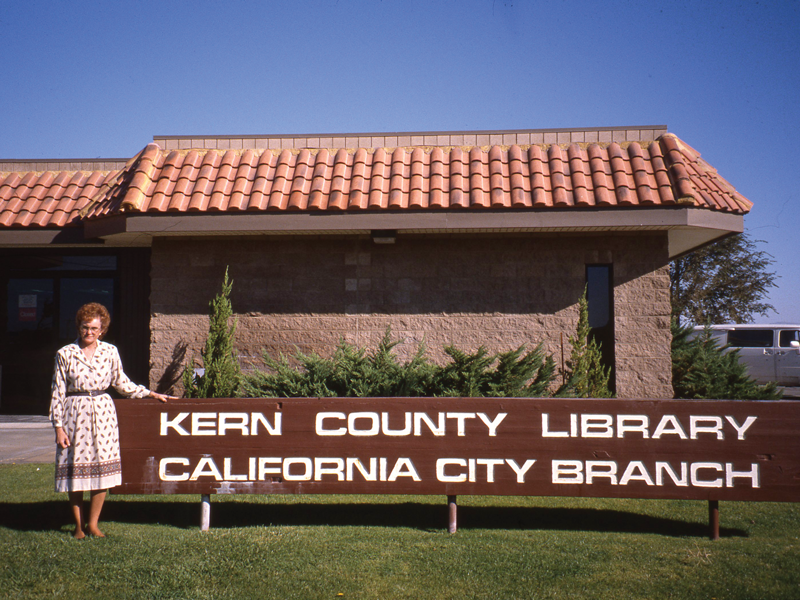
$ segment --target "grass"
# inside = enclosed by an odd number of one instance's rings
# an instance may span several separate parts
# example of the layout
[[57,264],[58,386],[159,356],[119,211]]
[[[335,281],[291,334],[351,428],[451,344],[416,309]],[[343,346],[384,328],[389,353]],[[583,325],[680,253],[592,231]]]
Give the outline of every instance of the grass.
[[708,598],[722,599],[800,598],[800,504],[722,502],[720,509],[722,539],[712,543],[708,538],[706,502],[506,497],[459,497],[459,533],[446,533],[447,511],[444,497],[408,496],[233,496],[212,498],[212,531],[199,532],[199,498],[194,496],[109,496],[104,513],[105,539],[72,540],[65,495],[52,493],[53,467],[49,465],[1,465],[0,470],[0,598],[382,598]]

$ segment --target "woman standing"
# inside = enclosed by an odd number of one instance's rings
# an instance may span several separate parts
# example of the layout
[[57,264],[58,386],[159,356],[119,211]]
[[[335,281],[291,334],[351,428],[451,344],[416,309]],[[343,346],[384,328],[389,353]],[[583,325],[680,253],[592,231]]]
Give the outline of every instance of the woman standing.
[[[152,397],[164,402],[173,397],[154,392],[135,384],[124,373],[116,346],[100,341],[110,325],[110,317],[106,308],[99,303],[89,303],[79,309],[75,318],[79,336],[76,342],[63,347],[57,353],[51,391],[50,417],[56,432],[56,463],[55,484],[57,492],[67,492],[76,527],[74,537],[81,540],[87,533],[99,537],[105,537],[97,525],[108,488],[121,484],[121,469],[118,425],[114,402],[106,391],[111,385],[122,395],[137,398]],[[84,520],[83,499],[85,489],[90,491],[90,505],[88,522]]]

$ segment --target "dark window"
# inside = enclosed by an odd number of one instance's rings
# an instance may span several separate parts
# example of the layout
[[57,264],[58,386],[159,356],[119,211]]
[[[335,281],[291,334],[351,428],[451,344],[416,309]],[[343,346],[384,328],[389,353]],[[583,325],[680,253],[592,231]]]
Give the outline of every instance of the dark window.
[[589,326],[594,329],[608,326],[611,320],[611,298],[610,265],[588,265],[586,270],[587,280],[587,293]]
[[728,332],[727,344],[733,347],[773,347],[773,331],[770,329],[742,329],[740,330],[732,330]]
[[7,330],[10,334],[25,331],[38,331],[52,328],[54,324],[54,283],[52,279],[10,279],[7,286]]
[[589,325],[592,329],[591,334],[594,340],[600,344],[603,365],[611,369],[611,375],[609,383],[610,390],[615,391],[614,342],[613,279],[612,265],[601,264],[599,265],[586,265],[586,282]]
[[16,256],[6,267],[10,273],[27,275],[35,271],[115,271],[117,267],[117,256],[69,255],[65,256],[55,255],[29,255],[27,256]]
[[780,332],[779,337],[779,343],[780,347],[791,347],[791,342],[793,341],[800,342],[800,330],[785,330]]

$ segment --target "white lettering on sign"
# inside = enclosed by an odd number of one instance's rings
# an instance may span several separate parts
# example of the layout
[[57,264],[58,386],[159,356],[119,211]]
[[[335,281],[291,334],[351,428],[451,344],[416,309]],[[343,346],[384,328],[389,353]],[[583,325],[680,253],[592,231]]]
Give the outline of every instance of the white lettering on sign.
[[524,478],[525,474],[533,465],[536,461],[533,459],[526,460],[526,461],[521,467],[512,459],[506,459],[507,464],[514,470],[517,475],[517,483],[524,483]]
[[217,414],[208,412],[194,412],[191,416],[191,434],[194,436],[212,436],[217,435],[216,422]]
[[409,458],[399,458],[397,461],[387,481],[395,481],[400,477],[410,477],[417,482],[421,481],[412,462]]
[[734,488],[737,479],[749,481],[750,487],[755,489],[760,488],[760,472],[758,463],[750,463],[749,470],[736,471],[733,463],[701,462],[690,463],[684,462],[680,463],[680,476],[669,462],[656,461],[653,468],[656,475],[654,479],[643,461],[630,461],[618,478],[619,464],[615,461],[552,460],[552,483],[556,484],[591,485],[597,480],[605,481],[611,485],[627,486],[632,482],[641,482],[648,486],[663,486],[665,482],[664,475],[668,475],[670,482],[679,487],[687,487]]
[[723,422],[721,417],[715,416],[711,417],[697,416],[690,416],[690,439],[698,439],[698,433],[709,433],[715,435],[717,439],[724,439],[724,435],[722,431]]
[[[378,474],[375,469],[376,458],[370,458],[370,469],[366,469],[361,461],[351,457],[346,459],[340,458],[325,458],[315,457],[314,462],[314,481],[321,481],[325,475],[335,476],[338,481],[353,481],[354,468],[359,471],[366,481],[376,481]],[[385,458],[381,458],[384,475],[381,480],[392,482],[401,477],[409,477],[416,481],[421,481],[417,472],[411,460],[407,458],[401,458],[396,461],[389,476],[385,476],[387,463]],[[347,471],[344,470],[347,464]]]
[[172,457],[165,457],[160,460],[159,465],[159,479],[162,481],[185,481],[189,479],[189,473],[185,471],[181,473],[175,474],[171,473],[170,465],[174,465],[189,466],[190,462],[188,458]]
[[315,433],[320,436],[341,436],[368,437],[382,435],[393,437],[404,436],[421,436],[425,433],[431,433],[436,437],[442,437],[455,426],[455,436],[462,437],[466,436],[466,425],[468,420],[477,419],[487,426],[489,437],[495,437],[499,426],[508,414],[499,412],[493,418],[485,413],[439,412],[433,417],[424,412],[404,412],[404,428],[393,430],[388,413],[366,412],[347,413],[335,411],[335,412],[317,412],[315,419]]
[[626,433],[640,433],[643,439],[649,439],[649,417],[645,415],[617,415],[617,438],[624,438]]
[[[284,410],[294,420],[286,433],[282,433],[283,415],[276,404],[207,403],[164,406],[159,418],[159,438],[146,438],[160,452],[148,455],[147,482],[156,472],[166,491],[208,489],[247,493],[319,493],[373,489],[379,494],[418,489],[424,493],[535,493],[577,495],[716,498],[763,496],[772,489],[776,463],[771,463],[763,481],[752,442],[765,439],[774,420],[771,412],[763,417],[745,415],[756,410],[751,404],[722,402],[683,404],[667,402],[650,405],[575,402],[548,413],[531,403],[520,416],[510,398],[501,404],[458,403],[383,404],[319,403],[298,412]],[[539,418],[542,436],[537,440]],[[763,484],[765,491],[754,494]],[[284,456],[257,456],[261,453]]]
[[320,481],[332,479],[339,481],[353,481],[359,479],[366,481],[394,482],[402,478],[409,478],[416,482],[421,482],[420,477],[415,466],[410,458],[402,457],[395,460],[389,469],[389,460],[384,457],[372,457],[365,461],[352,457],[343,458],[339,457],[249,457],[245,463],[234,465],[234,459],[230,457],[223,457],[221,471],[213,457],[206,456],[200,458],[192,469],[191,460],[184,457],[166,457],[159,460],[159,480],[168,482],[187,481],[197,481],[203,478],[209,478],[219,482],[254,481],[266,481],[276,477],[288,481]]
[[614,434],[613,423],[613,417],[609,415],[581,414],[581,437],[588,438],[612,438]]
[[650,416],[622,414],[616,416],[609,414],[569,414],[569,430],[564,422],[559,425],[552,425],[549,413],[541,413],[542,438],[623,438],[627,436],[639,436],[643,439],[660,439],[665,436],[674,435],[683,440],[712,436],[719,440],[725,440],[727,424],[734,429],[738,440],[744,440],[746,431],[755,423],[757,417],[749,415],[741,426],[733,416],[689,416],[689,433],[676,415],[663,415],[650,435]]
[[346,481],[353,481],[355,469],[359,472],[361,478],[367,481],[378,481],[378,472],[377,467],[378,459],[374,457],[369,459],[369,465],[368,469],[359,458],[351,457],[347,457],[346,462],[347,469],[346,476]]
[[232,471],[232,463],[231,458],[225,457],[223,463],[223,477],[225,481],[248,481],[248,474],[234,474]]
[[432,434],[437,437],[441,437],[445,435],[445,413],[440,412],[438,415],[438,420],[435,424],[427,414],[428,413],[414,413],[414,436],[422,436],[422,423],[424,422]]
[[483,413],[477,413],[477,415],[489,429],[489,436],[494,438],[497,434],[497,428],[507,415],[507,413],[498,413],[494,419],[490,420],[487,414]]
[[342,481],[346,478],[344,472],[345,462],[343,458],[324,458],[316,457],[314,460],[314,481],[321,481],[324,475],[332,475],[336,477],[338,481]]
[[664,474],[668,475],[673,483],[679,487],[686,487],[689,485],[688,480],[688,466],[686,462],[682,462],[680,466],[680,476],[676,473],[671,464],[667,462],[658,461],[655,463],[656,473],[656,486],[662,486],[664,481]]
[[[380,427],[380,420],[378,414],[373,412],[357,412],[355,413],[351,413],[348,417],[348,430],[352,436],[374,436],[378,434]],[[362,421],[368,421],[369,423],[366,429],[360,429],[356,426],[359,419]]]
[[626,485],[631,481],[641,481],[649,486],[653,486],[654,483],[649,473],[644,465],[641,461],[631,461],[620,478],[619,485]]
[[585,480],[586,484],[592,484],[596,478],[607,478],[612,485],[617,485],[617,464],[613,461],[585,461],[585,471],[586,475]]
[[734,427],[737,432],[738,440],[745,440],[745,433],[750,426],[755,422],[757,417],[752,416],[748,416],[743,425],[740,426],[734,417],[730,416],[726,416],[726,420]]
[[658,425],[653,435],[653,439],[659,439],[664,435],[678,435],[680,439],[688,439],[682,426],[676,417],[672,415],[664,415]]
[[467,419],[472,419],[476,418],[476,413],[449,412],[445,414],[448,419],[455,419],[457,422],[457,435],[462,437],[466,435],[465,430],[465,423]]
[[411,434],[412,430],[412,413],[408,412],[404,413],[404,425],[403,429],[391,429],[389,425],[389,414],[386,412],[381,412],[381,430],[384,435],[389,436],[407,436]]
[[167,413],[162,412],[160,415],[160,436],[166,436],[167,434],[168,428],[171,428],[179,434],[185,436],[190,435],[188,431],[181,426],[182,421],[189,416],[189,412],[184,412],[180,413],[170,420]]
[[516,475],[517,483],[525,483],[525,473],[537,462],[533,459],[526,460],[522,467],[513,459],[459,458],[441,458],[436,461],[436,476],[438,481],[447,483],[474,482],[478,481],[491,483],[495,481],[495,468],[505,465],[511,468]]
[[[285,458],[283,462],[282,476],[285,481],[311,481],[313,470],[313,464],[311,458],[304,457]],[[292,472],[292,465],[301,465],[302,469],[302,472]]]
[[[254,436],[265,430],[270,435],[281,436],[282,426],[282,413],[275,412],[271,423],[263,413],[257,412],[248,413],[238,412],[223,412],[219,413],[211,412],[181,412],[170,419],[167,412],[161,412],[160,417],[160,436],[167,436],[170,430],[182,436],[226,436],[230,430],[244,436]],[[188,430],[184,427],[184,423],[190,415],[189,423],[185,424]]]
[[189,479],[191,481],[195,481],[199,478],[204,476],[211,477],[218,481],[224,480],[222,474],[217,467],[215,461],[210,457],[203,457],[198,462]]

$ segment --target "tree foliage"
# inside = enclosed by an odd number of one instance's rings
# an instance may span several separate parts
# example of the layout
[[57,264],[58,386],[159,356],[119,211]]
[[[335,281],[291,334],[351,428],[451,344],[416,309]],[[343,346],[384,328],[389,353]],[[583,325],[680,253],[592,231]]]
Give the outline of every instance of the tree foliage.
[[444,348],[451,361],[443,367],[435,371],[432,383],[432,395],[451,397],[540,397],[549,395],[549,387],[555,376],[555,364],[552,356],[543,354],[540,344],[526,354],[524,345],[516,349],[492,355],[482,346],[475,353],[469,354],[451,345]]
[[673,387],[676,398],[691,399],[775,400],[780,399],[781,395],[774,382],[761,386],[748,376],[746,367],[740,363],[738,351],[719,346],[711,334],[711,330],[707,325],[702,333],[690,340],[693,329],[689,327],[682,327],[673,318],[672,329]]
[[769,269],[774,261],[768,253],[757,250],[756,243],[745,234],[737,234],[699,249],[684,257],[674,260],[670,266],[672,314],[683,323],[705,324],[740,323],[752,322],[755,315],[767,316],[775,308],[764,301],[770,288],[776,286],[777,274]]
[[405,397],[428,396],[448,397],[495,396],[546,396],[555,373],[553,357],[543,355],[540,345],[525,354],[524,346],[512,351],[491,355],[482,347],[472,354],[448,345],[444,350],[451,360],[443,366],[435,365],[427,359],[425,346],[420,343],[414,356],[406,362],[400,362],[394,352],[399,340],[393,340],[388,328],[376,350],[372,353],[341,340],[330,359],[297,351],[291,358],[283,355],[275,359],[264,353],[263,358],[266,369],[247,374],[243,381],[243,393],[250,397]]
[[424,345],[420,345],[414,357],[405,363],[400,363],[393,350],[400,341],[393,341],[388,329],[373,354],[341,340],[331,358],[325,358],[315,353],[306,354],[298,350],[291,356],[281,355],[276,359],[265,352],[261,356],[267,370],[257,370],[244,376],[242,386],[244,396],[253,397],[400,397],[421,395],[418,390],[426,388],[431,379],[433,366],[426,360]]
[[227,267],[222,284],[221,292],[210,301],[209,306],[210,311],[209,332],[201,354],[204,371],[201,375],[194,376],[193,360],[185,366],[182,377],[186,398],[226,398],[235,396],[239,387],[240,379],[240,369],[233,345],[238,320],[234,320],[233,324],[229,326],[229,322],[232,316],[232,305],[229,299],[233,282],[229,281]]
[[565,396],[587,398],[607,398],[612,396],[609,388],[610,368],[602,366],[602,359],[600,344],[591,336],[591,329],[589,325],[587,293],[585,289],[579,301],[579,318],[575,334],[569,337],[569,342],[572,348],[567,364],[566,382],[556,394],[560,396]]

